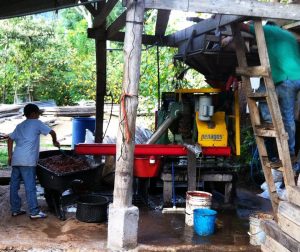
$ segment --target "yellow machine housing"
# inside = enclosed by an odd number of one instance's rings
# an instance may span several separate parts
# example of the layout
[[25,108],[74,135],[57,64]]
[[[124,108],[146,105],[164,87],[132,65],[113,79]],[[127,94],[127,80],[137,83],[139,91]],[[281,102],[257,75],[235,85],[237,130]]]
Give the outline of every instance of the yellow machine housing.
[[201,146],[206,147],[226,147],[228,142],[228,134],[226,125],[225,120],[225,112],[220,111],[222,112],[217,112],[212,116],[211,121],[207,122],[198,120],[198,116],[199,112],[196,112],[196,121],[198,133],[198,142]]
[[[233,114],[229,115],[225,115],[225,112],[222,111],[214,112],[209,121],[199,120],[199,111],[195,112],[196,114],[196,124],[198,135],[198,142],[201,146],[206,147],[225,147],[229,146],[228,135],[228,131],[225,116],[227,116],[229,120],[234,122],[233,123],[234,139],[231,139],[230,143],[234,143],[233,150],[236,155],[240,155],[240,122],[238,90],[234,90],[234,110]],[[221,93],[221,89],[215,88],[202,88],[200,89],[177,89],[176,91],[179,95],[179,100],[181,100],[181,95],[190,93],[197,95],[217,95]]]

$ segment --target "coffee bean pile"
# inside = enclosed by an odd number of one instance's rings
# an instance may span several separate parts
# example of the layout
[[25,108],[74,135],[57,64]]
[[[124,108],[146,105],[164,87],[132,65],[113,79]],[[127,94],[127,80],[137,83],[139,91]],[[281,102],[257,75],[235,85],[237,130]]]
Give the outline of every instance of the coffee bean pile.
[[39,164],[49,170],[57,174],[61,174],[70,173],[78,171],[86,170],[90,169],[90,167],[85,158],[73,156],[68,156],[60,154],[61,155],[57,155],[42,159],[39,160]]

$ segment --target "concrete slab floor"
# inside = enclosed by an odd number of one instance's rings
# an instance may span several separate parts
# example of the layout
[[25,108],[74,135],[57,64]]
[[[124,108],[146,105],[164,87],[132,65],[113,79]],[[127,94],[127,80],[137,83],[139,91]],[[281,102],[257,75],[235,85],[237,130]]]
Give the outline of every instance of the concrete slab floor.
[[[249,245],[249,237],[247,233],[249,229],[249,224],[248,217],[250,212],[263,210],[265,212],[271,210],[269,201],[259,198],[252,193],[246,190],[239,189],[237,195],[236,209],[223,210],[219,208],[215,235],[207,237],[201,237],[195,234],[192,227],[189,227],[184,224],[184,214],[162,214],[160,210],[150,210],[145,207],[140,207],[139,231],[138,238],[139,246],[136,251],[249,251],[260,251],[260,247],[257,247]],[[24,215],[16,217],[11,217],[9,206],[9,193],[8,186],[0,186],[0,251],[107,251],[106,247],[107,231],[107,223],[95,224],[80,222],[76,219],[74,213],[69,213],[66,221],[61,221],[50,213],[47,219],[30,220],[28,216]],[[47,206],[42,199],[40,202],[43,210],[47,211]],[[24,192],[20,196],[24,198]]]

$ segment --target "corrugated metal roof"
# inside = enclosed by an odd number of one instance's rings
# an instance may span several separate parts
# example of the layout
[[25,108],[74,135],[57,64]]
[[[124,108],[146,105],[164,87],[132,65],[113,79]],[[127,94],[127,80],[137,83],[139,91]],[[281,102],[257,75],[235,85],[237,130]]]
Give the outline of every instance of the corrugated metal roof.
[[1,0],[0,3],[0,19],[5,19],[15,17],[22,16],[39,13],[56,10],[65,8],[72,7],[79,5],[83,5],[89,3],[99,2],[99,0],[95,1],[96,0],[84,2],[84,1],[79,2],[78,0],[23,0],[11,0],[7,1]]

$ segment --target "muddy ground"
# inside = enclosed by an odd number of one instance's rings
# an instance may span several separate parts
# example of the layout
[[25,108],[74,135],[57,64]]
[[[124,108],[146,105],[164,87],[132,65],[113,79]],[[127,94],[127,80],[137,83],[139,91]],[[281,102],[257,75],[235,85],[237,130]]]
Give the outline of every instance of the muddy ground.
[[[253,251],[260,251],[259,247],[249,245],[249,236],[247,233],[249,230],[249,214],[255,211],[260,211],[269,212],[271,208],[269,201],[258,197],[254,194],[244,189],[238,189],[237,197],[234,206],[218,209],[218,216],[215,235],[207,237],[200,237],[194,232],[192,227],[186,226],[184,222],[184,214],[162,214],[160,209],[151,209],[142,204],[139,206],[140,212],[138,241],[139,243],[138,251]],[[26,215],[12,217],[9,208],[9,190],[8,186],[0,186],[0,251],[107,251],[106,247],[107,231],[107,222],[97,224],[80,222],[76,218],[75,213],[67,213],[67,221],[62,221],[52,214],[48,212],[48,208],[44,199],[40,197],[39,202],[43,210],[49,214],[48,218],[44,219],[32,220]],[[24,190],[22,186],[20,193],[26,210]],[[155,195],[156,198],[161,195]]]
[[[138,201],[134,203],[139,207],[140,214],[138,240],[138,251],[260,251],[260,248],[249,245],[249,214],[255,211],[260,211],[269,212],[271,208],[270,201],[257,197],[254,193],[244,189],[238,189],[237,193],[237,197],[233,205],[224,207],[218,203],[213,206],[217,206],[218,216],[216,230],[215,234],[209,237],[200,237],[196,235],[192,228],[185,225],[185,218],[184,214],[162,214],[160,202],[162,198],[161,192],[153,196],[156,200],[153,201],[150,208]],[[74,212],[67,214],[67,220],[63,221],[59,220],[54,214],[50,213],[44,198],[40,196],[39,201],[42,208],[48,215],[47,219],[32,220],[26,215],[15,217],[11,216],[9,204],[9,188],[6,184],[0,187],[0,251],[38,251],[42,252],[79,251],[107,251],[106,247],[107,233],[107,222],[99,224],[87,223],[81,222],[77,220]],[[54,128],[56,131],[59,139],[64,148],[70,146],[72,133],[72,125],[71,118],[55,118]],[[9,133],[15,126],[18,120],[1,123],[0,128],[0,132]],[[109,135],[115,134],[117,130],[117,122],[114,116],[108,129]],[[51,137],[42,137],[42,150],[51,148]],[[21,187],[20,194],[25,204],[24,187]],[[146,127],[144,120],[140,125]],[[5,176],[9,176],[9,170]],[[215,201],[219,197],[214,197]],[[44,119],[48,121],[49,117]],[[26,210],[26,203],[24,207]]]

